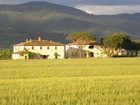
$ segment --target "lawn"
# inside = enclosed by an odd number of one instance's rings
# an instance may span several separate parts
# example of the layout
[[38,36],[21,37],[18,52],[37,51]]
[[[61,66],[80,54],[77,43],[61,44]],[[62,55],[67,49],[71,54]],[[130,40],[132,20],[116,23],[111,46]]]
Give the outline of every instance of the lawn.
[[112,59],[106,58],[108,59],[76,59],[54,60],[19,60],[11,61],[13,60],[4,61],[0,61],[0,105],[140,105],[140,58],[120,58]]

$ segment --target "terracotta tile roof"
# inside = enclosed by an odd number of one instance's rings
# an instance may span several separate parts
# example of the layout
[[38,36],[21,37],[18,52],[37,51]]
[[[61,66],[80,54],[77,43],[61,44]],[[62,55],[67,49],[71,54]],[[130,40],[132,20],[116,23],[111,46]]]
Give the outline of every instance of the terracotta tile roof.
[[96,42],[92,43],[89,44],[91,45],[103,45],[103,44]]
[[17,54],[21,55],[28,54],[28,52],[26,51],[19,51],[12,54]]
[[[89,43],[90,46],[91,45],[103,45],[101,43],[93,42]],[[73,42],[71,43],[65,44],[68,45],[77,45],[77,43]],[[87,45],[88,45],[88,44],[84,44]]]
[[65,45],[57,42],[56,42],[44,40],[32,40],[24,42],[17,44],[13,45],[15,46],[63,46]]

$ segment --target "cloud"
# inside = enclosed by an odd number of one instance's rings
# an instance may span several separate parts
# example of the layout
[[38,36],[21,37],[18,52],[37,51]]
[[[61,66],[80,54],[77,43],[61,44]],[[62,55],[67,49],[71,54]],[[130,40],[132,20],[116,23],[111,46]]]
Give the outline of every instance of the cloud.
[[13,4],[25,2],[34,1],[45,1],[55,3],[67,5],[84,5],[82,4],[87,5],[133,5],[140,4],[140,0],[0,0],[0,4]]
[[12,4],[21,3],[25,1],[26,3],[26,0],[0,0],[0,4]]
[[79,9],[91,14],[100,15],[110,15],[114,14],[129,13],[138,13],[139,12],[140,14],[140,5],[116,5],[112,6],[108,5],[105,6],[101,5],[77,5],[75,8]]
[[77,1],[77,4],[86,5],[133,5],[140,4],[140,0],[74,0]]
[[60,4],[68,6],[77,8],[92,14],[98,14],[96,15],[105,14],[114,14],[127,13],[131,13],[140,12],[140,0],[0,0],[0,4],[17,4],[25,2],[36,1],[44,1],[53,3]]

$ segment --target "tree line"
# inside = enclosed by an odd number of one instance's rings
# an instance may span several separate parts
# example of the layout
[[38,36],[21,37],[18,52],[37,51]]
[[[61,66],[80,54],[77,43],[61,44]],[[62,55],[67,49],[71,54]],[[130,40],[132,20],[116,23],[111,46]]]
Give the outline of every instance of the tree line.
[[0,60],[5,60],[12,59],[12,50],[10,49],[2,49],[4,50],[0,50]]
[[[117,56],[119,52],[123,49],[126,50],[127,54],[126,56],[131,57],[138,56],[138,51],[140,51],[140,40],[135,41],[131,39],[131,38],[128,34],[120,32],[116,32],[114,33],[108,34],[103,36],[101,39],[101,44],[105,47],[103,47],[105,51],[106,55],[107,53],[109,57]],[[67,36],[66,39],[77,44],[78,47],[79,45],[79,56],[81,59],[82,55],[82,48],[85,44],[94,43],[96,40],[96,38],[94,34],[89,32],[74,32],[76,33],[72,33]],[[11,59],[12,51],[11,49],[2,49],[4,50],[0,50],[0,59]]]

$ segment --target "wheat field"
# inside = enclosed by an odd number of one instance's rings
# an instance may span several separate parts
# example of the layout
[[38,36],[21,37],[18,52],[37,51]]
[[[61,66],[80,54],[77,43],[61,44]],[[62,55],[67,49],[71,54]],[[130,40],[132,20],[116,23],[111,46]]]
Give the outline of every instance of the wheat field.
[[76,59],[54,60],[14,60],[16,61],[10,60],[0,61],[0,105],[140,105],[140,58],[109,58],[105,59]]

